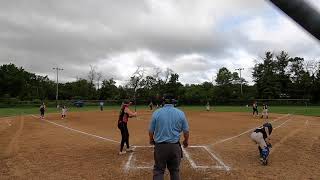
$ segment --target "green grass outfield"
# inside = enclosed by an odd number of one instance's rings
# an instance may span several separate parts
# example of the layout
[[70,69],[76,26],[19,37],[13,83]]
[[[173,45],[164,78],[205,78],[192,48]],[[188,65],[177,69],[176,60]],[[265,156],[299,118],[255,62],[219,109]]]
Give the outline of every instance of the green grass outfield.
[[[307,106],[309,107],[303,106],[269,106],[269,113],[289,114],[287,113],[293,114],[311,116],[320,116],[320,106]],[[240,106],[215,106],[211,107],[212,112],[213,111],[220,112],[247,112],[251,113],[252,111],[252,107]],[[180,109],[187,110],[194,110],[198,111],[205,110],[205,106],[184,106]],[[259,113],[263,111],[259,108]]]
[[[295,114],[310,116],[320,116],[320,106],[311,106],[307,107],[303,106],[270,106],[269,108],[269,112],[273,113],[288,114],[286,113]],[[14,108],[0,108],[0,117],[13,116],[15,116],[23,114],[39,114],[39,108],[37,107],[16,107]],[[213,111],[220,112],[246,112],[251,113],[252,109],[251,107],[239,106],[213,106],[211,110]],[[87,106],[85,107],[80,108],[72,107],[67,110],[73,112],[84,111],[99,111],[99,106]],[[205,111],[205,106],[181,106],[180,109],[187,111]],[[54,113],[61,112],[56,109],[57,108],[52,107],[48,107],[46,113]],[[105,106],[104,109],[107,110],[119,110],[119,106]],[[138,106],[137,109],[148,109],[148,107],[146,106]],[[131,108],[134,109],[134,107]]]

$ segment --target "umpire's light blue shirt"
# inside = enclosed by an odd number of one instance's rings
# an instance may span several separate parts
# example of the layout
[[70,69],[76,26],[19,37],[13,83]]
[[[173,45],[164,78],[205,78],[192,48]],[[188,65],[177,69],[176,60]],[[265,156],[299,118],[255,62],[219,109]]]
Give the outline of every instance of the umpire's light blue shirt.
[[180,110],[176,108],[171,104],[165,104],[164,107],[158,110],[153,113],[151,122],[149,130],[150,132],[154,133],[154,139],[156,143],[166,142],[169,143],[175,143],[179,141],[181,132],[188,132],[189,128],[187,120],[184,113]]

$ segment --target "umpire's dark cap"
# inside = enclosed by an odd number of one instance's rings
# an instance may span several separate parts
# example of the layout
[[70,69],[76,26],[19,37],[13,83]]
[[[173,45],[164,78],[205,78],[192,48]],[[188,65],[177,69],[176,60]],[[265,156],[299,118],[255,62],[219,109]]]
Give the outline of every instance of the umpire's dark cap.
[[172,103],[174,99],[174,98],[173,94],[169,93],[167,93],[163,95],[164,103],[167,104],[172,104]]
[[170,100],[174,99],[174,98],[173,94],[169,93],[167,93],[163,95],[163,98],[166,100]]

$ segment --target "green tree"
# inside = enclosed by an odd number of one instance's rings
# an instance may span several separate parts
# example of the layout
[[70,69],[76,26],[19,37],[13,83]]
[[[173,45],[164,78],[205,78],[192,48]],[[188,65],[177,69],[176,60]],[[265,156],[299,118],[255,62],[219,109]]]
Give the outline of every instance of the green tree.
[[173,96],[179,96],[180,92],[179,93],[180,87],[184,86],[179,82],[179,75],[176,73],[172,73],[170,76],[168,83],[165,85],[165,89],[166,89],[165,93],[171,93],[175,95]]
[[262,98],[267,98],[271,99],[272,98],[278,98],[280,94],[280,84],[277,80],[276,75],[276,67],[277,65],[273,58],[274,58],[274,56],[271,52],[267,52],[266,51],[264,59],[263,57],[263,63],[259,63],[254,66],[253,71],[253,79],[256,84],[257,90],[257,97]]
[[290,78],[290,74],[287,69],[288,69],[288,65],[290,61],[290,58],[287,52],[281,51],[281,53],[280,54],[276,56],[275,68],[276,76],[276,80],[278,81],[280,89],[280,97],[283,96],[287,96],[288,94],[288,90],[291,84]]
[[232,76],[233,78],[232,74],[227,68],[223,67],[221,68],[220,68],[217,75],[216,80],[215,80],[218,85],[230,85],[232,81]]
[[291,75],[290,78],[293,84],[292,85],[290,89],[290,96],[293,98],[309,98],[310,96],[310,92],[312,84],[312,80],[310,76],[309,72],[306,71],[304,67],[304,58],[299,57],[295,57],[290,59],[290,71]]
[[116,87],[116,83],[112,78],[108,80],[103,80],[102,83],[102,85],[99,91],[100,91],[100,95],[99,99],[108,99],[112,100],[120,98],[119,96],[119,92],[117,86]]

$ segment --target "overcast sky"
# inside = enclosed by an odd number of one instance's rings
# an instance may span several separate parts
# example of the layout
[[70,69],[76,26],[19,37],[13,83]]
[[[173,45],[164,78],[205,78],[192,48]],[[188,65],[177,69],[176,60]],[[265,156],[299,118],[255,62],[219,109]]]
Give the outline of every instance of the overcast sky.
[[[251,73],[255,60],[260,59],[267,50],[277,52],[283,49],[293,56],[300,56],[309,59],[320,59],[320,43],[294,23],[265,0],[143,0],[30,0],[26,1],[14,0],[0,0],[0,64],[13,63],[37,74],[46,75],[54,81],[55,73],[52,68],[58,66],[65,69],[60,74],[62,81],[73,81],[77,78],[86,78],[90,65],[96,66],[106,79],[112,77],[120,84],[125,82],[138,66],[143,66],[150,74],[155,66],[162,69],[170,68],[180,75],[181,83],[200,83],[204,81],[211,81],[220,67],[226,67],[230,70],[241,67],[245,68],[243,75],[247,81],[251,82]],[[319,0],[309,0],[320,10]]]

